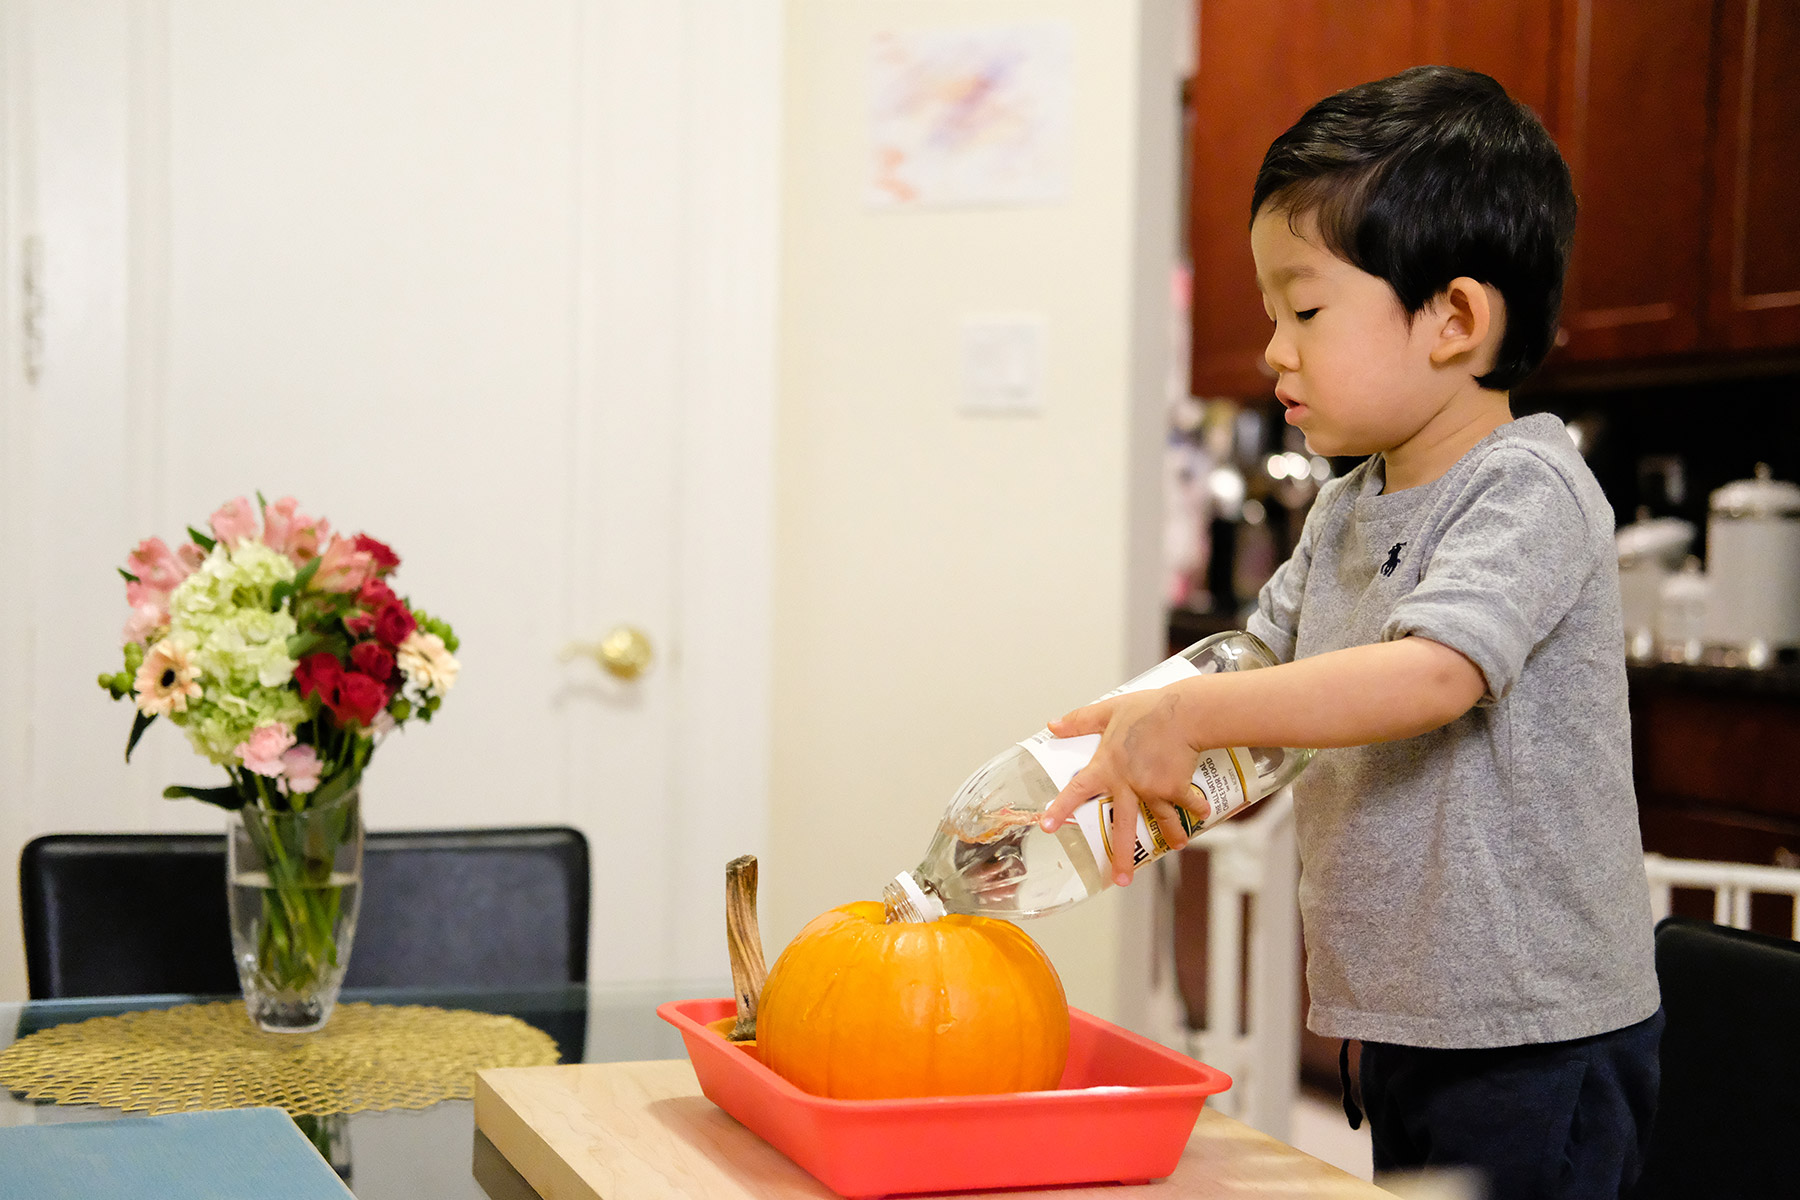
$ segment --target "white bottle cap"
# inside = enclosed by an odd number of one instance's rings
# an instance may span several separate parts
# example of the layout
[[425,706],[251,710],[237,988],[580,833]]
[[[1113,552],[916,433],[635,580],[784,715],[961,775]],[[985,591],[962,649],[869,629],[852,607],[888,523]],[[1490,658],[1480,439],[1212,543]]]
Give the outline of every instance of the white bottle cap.
[[936,921],[946,915],[947,910],[942,901],[922,889],[910,871],[902,871],[895,876],[895,882],[904,893],[921,920],[927,922]]

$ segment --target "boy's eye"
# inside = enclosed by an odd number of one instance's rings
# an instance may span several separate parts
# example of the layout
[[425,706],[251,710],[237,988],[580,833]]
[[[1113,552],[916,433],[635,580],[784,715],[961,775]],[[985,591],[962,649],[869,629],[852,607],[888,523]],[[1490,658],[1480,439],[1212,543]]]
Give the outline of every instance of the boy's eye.
[[1296,311],[1295,315],[1298,320],[1302,322],[1309,321],[1319,310],[1317,307],[1308,309]]

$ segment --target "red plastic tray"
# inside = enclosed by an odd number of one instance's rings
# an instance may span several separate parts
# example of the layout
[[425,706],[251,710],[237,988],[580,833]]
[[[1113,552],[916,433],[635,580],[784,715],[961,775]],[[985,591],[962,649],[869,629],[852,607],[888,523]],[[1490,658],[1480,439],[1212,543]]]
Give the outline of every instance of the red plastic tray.
[[669,1002],[657,1014],[680,1030],[703,1094],[835,1192],[850,1198],[910,1193],[1148,1181],[1172,1174],[1208,1095],[1225,1091],[1232,1083],[1225,1073],[1079,1010],[1071,1009],[1071,1044],[1065,1072],[1056,1090],[898,1100],[836,1100],[803,1092],[765,1067],[754,1055],[705,1026],[734,1012],[732,998]]

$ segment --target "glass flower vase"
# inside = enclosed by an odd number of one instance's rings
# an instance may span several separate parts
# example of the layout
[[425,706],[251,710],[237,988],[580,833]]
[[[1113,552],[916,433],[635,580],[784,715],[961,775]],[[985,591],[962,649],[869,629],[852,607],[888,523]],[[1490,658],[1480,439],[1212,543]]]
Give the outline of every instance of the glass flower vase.
[[228,815],[228,894],[234,958],[250,1020],[267,1032],[311,1032],[329,1020],[347,969],[359,907],[363,846],[359,788],[353,787],[327,804],[307,805],[308,796],[293,797],[297,810],[281,812],[250,804]]

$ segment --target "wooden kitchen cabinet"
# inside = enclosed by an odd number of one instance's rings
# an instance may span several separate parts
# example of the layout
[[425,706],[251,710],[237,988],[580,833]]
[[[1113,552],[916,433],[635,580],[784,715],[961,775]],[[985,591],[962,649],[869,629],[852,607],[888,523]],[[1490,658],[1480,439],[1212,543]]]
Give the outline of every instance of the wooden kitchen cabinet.
[[1699,350],[1707,240],[1709,111],[1715,0],[1572,0],[1566,7],[1558,46],[1559,94],[1567,99],[1552,130],[1570,167],[1580,205],[1573,257],[1565,288],[1561,359],[1571,362],[1644,358]]
[[1707,343],[1737,351],[1800,347],[1800,194],[1800,17],[1800,5],[1782,0],[1730,0],[1722,5],[1717,38],[1716,142],[1713,167],[1714,215],[1709,252],[1711,264],[1703,333]]
[[1191,382],[1194,395],[1266,396],[1272,384],[1260,356],[1268,335],[1247,243],[1249,194],[1266,145],[1321,95],[1420,63],[1441,62],[1487,71],[1541,115],[1569,161],[1581,207],[1559,338],[1544,377],[1577,379],[1597,365],[1722,364],[1757,357],[1786,361],[1800,346],[1800,109],[1800,4],[1760,0],[1409,0],[1200,0],[1198,70],[1190,88],[1188,249],[1193,266]]
[[1269,144],[1317,100],[1332,92],[1424,63],[1447,62],[1488,72],[1543,115],[1551,107],[1554,24],[1549,0],[1484,0],[1479,6],[1453,0],[1371,0],[1365,4],[1329,0],[1200,0],[1198,70],[1190,88],[1188,246],[1193,269],[1191,386],[1194,395],[1264,396],[1273,389],[1262,355],[1270,330],[1254,280],[1254,266],[1248,243],[1249,206],[1256,173]]

